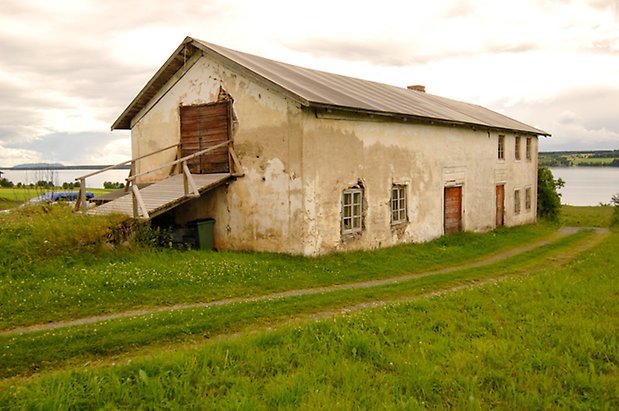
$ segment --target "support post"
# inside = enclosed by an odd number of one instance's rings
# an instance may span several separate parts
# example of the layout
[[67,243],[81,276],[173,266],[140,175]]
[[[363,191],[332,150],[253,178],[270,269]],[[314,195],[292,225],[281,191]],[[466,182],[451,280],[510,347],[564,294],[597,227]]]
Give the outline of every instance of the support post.
[[139,188],[134,184],[132,184],[133,204],[133,212],[134,218],[138,218],[138,208],[140,209],[141,213],[140,213],[142,218],[148,219],[149,217],[148,211],[139,191]]
[[134,159],[133,161],[132,159],[131,163],[129,175],[127,179],[126,178],[126,182],[124,190],[126,192],[128,192],[130,184],[130,179],[134,174],[135,176],[135,167],[136,167]]
[[199,191],[196,186],[186,161],[182,162],[183,173],[184,195],[186,196],[199,197]]
[[84,178],[80,178],[80,187],[79,196],[76,204],[76,208],[79,208],[78,207],[83,211],[87,210],[86,189],[86,179]]

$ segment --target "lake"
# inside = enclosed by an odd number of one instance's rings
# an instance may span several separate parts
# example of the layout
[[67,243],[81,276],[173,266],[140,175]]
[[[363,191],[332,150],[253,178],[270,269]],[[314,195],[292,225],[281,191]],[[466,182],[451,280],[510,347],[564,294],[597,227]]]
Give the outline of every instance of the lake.
[[[619,192],[619,167],[570,167],[568,168],[550,168],[555,178],[561,178],[567,183],[561,191],[563,204],[583,206],[596,206],[601,202],[606,203],[610,202],[612,195]],[[60,186],[65,182],[75,182],[75,178],[96,171],[94,170],[3,170],[5,178],[15,183],[21,182],[24,184],[35,183],[40,180],[51,181]],[[126,170],[111,170],[87,179],[87,186],[91,188],[103,188],[104,181],[120,182],[124,183],[130,171]]]
[[[40,180],[47,181],[52,181],[57,186],[62,186],[63,183],[76,183],[75,178],[98,171],[96,170],[9,170],[3,169],[3,177],[11,181],[16,184],[19,182],[26,184],[35,183]],[[129,170],[125,169],[114,169],[91,177],[86,180],[86,184],[88,188],[103,188],[104,181],[119,182],[124,183],[129,174]]]
[[602,203],[608,204],[611,200],[612,195],[619,193],[619,167],[569,167],[565,168],[561,167],[553,168],[551,170],[555,179],[562,178],[565,182],[565,186],[559,191],[562,195],[561,203],[576,206],[596,206]]

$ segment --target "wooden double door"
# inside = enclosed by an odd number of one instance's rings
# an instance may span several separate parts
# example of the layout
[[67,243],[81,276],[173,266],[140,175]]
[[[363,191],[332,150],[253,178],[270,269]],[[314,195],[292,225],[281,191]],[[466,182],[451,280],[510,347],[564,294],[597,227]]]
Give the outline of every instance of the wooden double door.
[[[185,157],[231,139],[232,110],[230,101],[187,106],[180,106],[181,157]],[[228,149],[227,145],[196,157],[188,161],[188,166],[191,172],[195,174],[226,173],[230,170]]]

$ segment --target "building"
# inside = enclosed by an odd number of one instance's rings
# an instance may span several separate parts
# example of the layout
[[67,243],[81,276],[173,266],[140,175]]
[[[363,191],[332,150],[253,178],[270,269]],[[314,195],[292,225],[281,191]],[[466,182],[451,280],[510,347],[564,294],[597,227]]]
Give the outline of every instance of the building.
[[[550,134],[477,105],[452,100],[426,93],[423,86],[402,88],[289,65],[236,51],[187,37],[114,123],[111,129],[130,129],[134,159],[174,144],[180,144],[180,153],[169,150],[135,161],[138,181],[144,183],[166,179],[171,171],[163,165],[219,143],[219,148],[187,161],[192,175],[216,174],[225,176],[193,199],[168,209],[159,217],[180,226],[199,219],[215,218],[215,244],[218,249],[252,250],[314,255],[343,250],[369,249],[407,242],[424,242],[457,231],[487,231],[499,226],[535,223],[538,137]],[[243,173],[233,173],[231,158],[241,164]],[[145,171],[159,167],[159,171],[145,175]]]

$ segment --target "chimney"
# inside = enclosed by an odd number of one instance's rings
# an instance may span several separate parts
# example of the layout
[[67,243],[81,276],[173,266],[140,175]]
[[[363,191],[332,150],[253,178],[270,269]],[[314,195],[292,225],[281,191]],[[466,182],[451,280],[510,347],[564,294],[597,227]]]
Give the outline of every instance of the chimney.
[[409,85],[407,88],[410,90],[416,91],[418,92],[425,93],[425,86],[423,85]]

